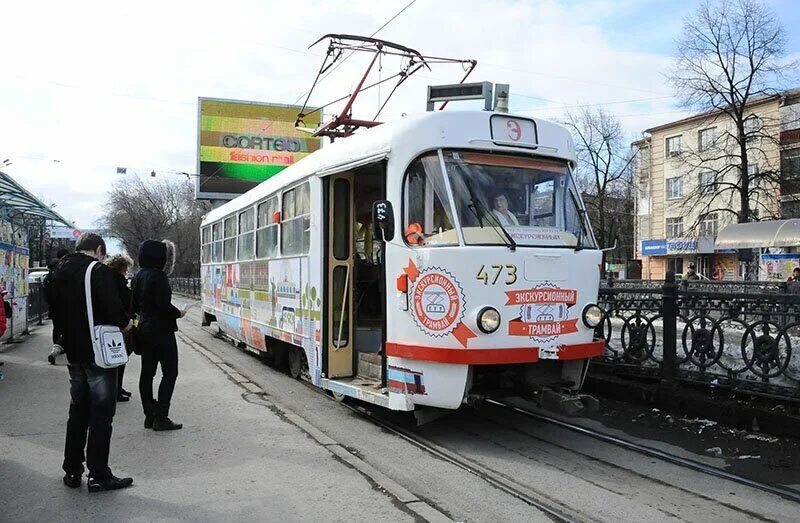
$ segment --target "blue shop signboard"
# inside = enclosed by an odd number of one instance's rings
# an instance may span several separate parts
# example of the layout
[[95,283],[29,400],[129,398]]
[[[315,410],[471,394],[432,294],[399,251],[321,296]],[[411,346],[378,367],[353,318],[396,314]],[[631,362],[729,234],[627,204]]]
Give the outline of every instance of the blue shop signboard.
[[641,252],[643,256],[666,255],[667,253],[667,243],[666,239],[654,239],[652,240],[642,240],[641,245]]

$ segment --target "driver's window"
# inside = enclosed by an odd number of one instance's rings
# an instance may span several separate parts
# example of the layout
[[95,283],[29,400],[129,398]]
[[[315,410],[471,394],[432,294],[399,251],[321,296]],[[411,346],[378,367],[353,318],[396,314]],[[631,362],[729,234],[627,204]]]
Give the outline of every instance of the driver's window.
[[453,245],[458,243],[450,206],[438,154],[431,153],[421,157],[411,164],[406,174],[404,193],[404,239],[411,246],[426,245],[430,246]]

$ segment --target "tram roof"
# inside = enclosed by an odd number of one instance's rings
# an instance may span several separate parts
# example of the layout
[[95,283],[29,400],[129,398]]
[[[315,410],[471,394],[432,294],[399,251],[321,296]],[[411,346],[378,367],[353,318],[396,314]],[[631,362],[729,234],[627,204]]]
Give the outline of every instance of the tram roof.
[[516,117],[535,120],[539,146],[542,150],[537,153],[571,162],[574,166],[577,160],[571,138],[567,129],[558,124],[545,120],[518,115],[485,111],[435,111],[407,117],[375,127],[325,146],[243,194],[208,213],[202,222],[203,226],[219,220],[254,204],[275,193],[283,187],[290,186],[312,175],[324,176],[375,162],[395,154],[412,159],[426,151],[442,148],[468,148],[536,154],[537,150],[495,146],[491,141],[490,118],[496,114],[508,117]]

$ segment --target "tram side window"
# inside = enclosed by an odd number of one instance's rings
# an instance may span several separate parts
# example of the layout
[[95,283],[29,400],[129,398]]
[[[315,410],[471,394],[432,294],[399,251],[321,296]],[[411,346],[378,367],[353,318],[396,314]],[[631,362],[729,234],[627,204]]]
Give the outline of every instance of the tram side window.
[[208,226],[201,228],[201,264],[207,264],[211,262],[211,228]]
[[308,254],[310,239],[310,206],[309,183],[304,184],[283,193],[281,232],[281,253],[285,256]]
[[236,251],[237,237],[236,239],[237,228],[236,217],[231,217],[224,220],[224,237],[223,260],[226,262],[231,262],[236,260]]
[[275,213],[279,211],[277,197],[273,197],[258,205],[257,212],[256,253],[256,258],[275,258],[278,254],[278,225],[274,220]]
[[255,209],[251,208],[239,214],[238,256],[238,260],[249,260],[253,259],[254,251]]
[[404,193],[404,235],[407,243],[412,246],[429,245],[429,246],[456,245],[458,241],[453,223],[450,204],[445,184],[438,153],[430,153],[419,158],[409,167],[406,175]]
[[223,249],[222,224],[223,223],[219,222],[212,225],[212,262],[218,263],[223,261]]

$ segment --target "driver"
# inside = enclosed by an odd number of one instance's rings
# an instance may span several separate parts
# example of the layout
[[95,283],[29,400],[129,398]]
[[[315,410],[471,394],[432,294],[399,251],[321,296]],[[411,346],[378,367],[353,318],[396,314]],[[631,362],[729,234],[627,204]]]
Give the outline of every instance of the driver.
[[502,227],[511,226],[520,226],[517,217],[510,211],[508,198],[502,193],[497,193],[493,199],[493,206],[492,213]]

